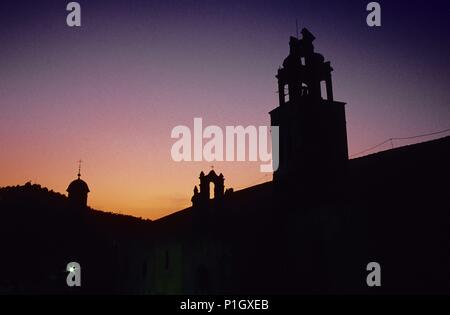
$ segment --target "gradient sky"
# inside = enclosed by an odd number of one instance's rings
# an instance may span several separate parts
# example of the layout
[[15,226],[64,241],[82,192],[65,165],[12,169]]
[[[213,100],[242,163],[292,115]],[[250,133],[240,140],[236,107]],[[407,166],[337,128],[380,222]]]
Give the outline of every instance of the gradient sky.
[[[288,53],[288,37],[295,34],[295,20],[316,35],[315,48],[333,65],[334,99],[347,103],[347,123],[350,155],[392,137],[403,137],[450,128],[450,1],[379,1],[382,7],[382,26],[376,29],[367,27],[365,6],[370,1],[249,1],[243,0],[147,1],[79,1],[82,9],[82,28],[69,28],[65,23],[67,1],[0,1],[0,186],[23,184],[30,180],[64,194],[70,181],[76,178],[78,158],[83,160],[82,177],[90,186],[89,205],[97,209],[119,212],[154,219],[190,205],[190,198],[200,170],[209,171],[211,162],[178,163],[171,161],[170,150],[174,142],[169,135],[176,125],[192,126],[194,117],[202,117],[205,125],[266,125],[270,123],[268,112],[277,105],[275,73]],[[224,173],[226,186],[238,189],[272,179],[259,172],[259,163],[213,163],[216,171]],[[395,145],[405,145],[409,142],[397,141]]]

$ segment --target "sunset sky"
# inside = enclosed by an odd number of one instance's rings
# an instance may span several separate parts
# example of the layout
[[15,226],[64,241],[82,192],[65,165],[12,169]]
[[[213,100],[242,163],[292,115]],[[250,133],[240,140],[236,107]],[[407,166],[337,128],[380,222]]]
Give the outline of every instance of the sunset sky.
[[[198,184],[199,171],[208,171],[213,163],[215,171],[224,173],[226,187],[243,188],[272,179],[259,171],[260,162],[174,162],[171,158],[171,129],[178,125],[193,126],[193,117],[202,117],[204,125],[270,125],[269,111],[278,105],[276,72],[289,52],[288,37],[295,34],[295,20],[301,27],[306,27],[316,36],[315,47],[333,66],[334,99],[346,102],[349,151],[353,154],[391,137],[404,137],[450,128],[450,1],[380,1],[382,9],[382,26],[376,29],[367,27],[365,6],[370,1],[248,1],[244,0],[124,1],[81,1],[82,25],[79,29],[66,26],[66,1],[2,1],[0,7],[0,186],[23,184],[31,180],[63,194],[77,173],[77,160],[83,159],[82,177],[90,186],[89,205],[97,209],[118,212],[154,219],[189,206],[193,187]],[[397,147],[410,143],[398,140]]]

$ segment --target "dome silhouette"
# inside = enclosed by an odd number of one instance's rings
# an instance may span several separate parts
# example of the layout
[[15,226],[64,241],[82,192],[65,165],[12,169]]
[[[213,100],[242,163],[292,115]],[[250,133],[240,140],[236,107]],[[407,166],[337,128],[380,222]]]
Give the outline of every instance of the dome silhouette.
[[67,191],[69,194],[74,193],[86,193],[90,192],[89,188],[86,182],[78,178],[70,183],[67,189]]
[[80,179],[80,174],[78,174],[78,179],[72,181],[69,185],[67,189],[68,194],[68,198],[70,202],[74,208],[86,208],[87,204],[87,200],[88,194],[90,191],[88,186],[86,182]]

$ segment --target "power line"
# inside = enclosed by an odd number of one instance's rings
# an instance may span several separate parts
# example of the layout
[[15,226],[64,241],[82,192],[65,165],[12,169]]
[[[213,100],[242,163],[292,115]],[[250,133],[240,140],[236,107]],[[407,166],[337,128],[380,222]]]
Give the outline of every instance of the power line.
[[428,136],[430,136],[443,133],[450,131],[450,127],[449,129],[447,129],[439,131],[426,134],[419,135],[415,136],[408,137],[392,138],[394,140],[406,140],[418,138]]
[[370,151],[371,151],[387,143],[392,140],[390,139],[392,138],[388,139],[374,146],[359,152],[349,156],[349,157],[353,157],[367,152]]
[[429,133],[412,136],[406,137],[396,137],[390,138],[376,145],[364,150],[354,154],[353,154],[348,157],[353,157],[373,150],[389,142],[393,145],[392,141],[395,140],[409,140],[424,137],[440,134],[450,131],[450,128],[447,129],[443,130]]

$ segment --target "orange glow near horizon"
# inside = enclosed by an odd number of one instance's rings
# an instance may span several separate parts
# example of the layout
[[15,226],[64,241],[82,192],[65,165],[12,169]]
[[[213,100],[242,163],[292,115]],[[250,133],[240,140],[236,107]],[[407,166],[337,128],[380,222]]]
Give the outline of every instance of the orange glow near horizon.
[[[126,214],[149,219],[156,219],[190,206],[194,185],[198,185],[198,178],[200,171],[208,172],[213,164],[216,172],[222,172],[225,177],[226,188],[240,189],[260,183],[271,180],[272,174],[259,172],[259,162],[173,162],[170,158],[170,152],[166,161],[156,161],[151,158],[157,158],[155,154],[145,157],[128,156],[118,153],[112,158],[108,158],[102,153],[90,156],[90,160],[83,160],[81,172],[81,178],[87,182],[91,191],[88,197],[88,205],[97,210]],[[11,154],[8,160],[2,159],[3,165],[15,165],[4,170],[0,182],[0,187],[7,186],[22,185],[29,181],[60,193],[67,195],[66,189],[70,182],[76,178],[77,170],[77,161],[70,156],[66,158],[73,163],[66,163],[66,159],[48,152],[37,159],[26,159],[14,158]]]

